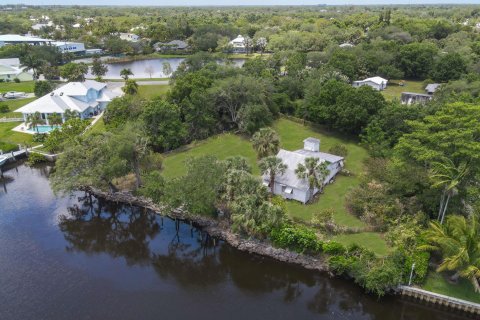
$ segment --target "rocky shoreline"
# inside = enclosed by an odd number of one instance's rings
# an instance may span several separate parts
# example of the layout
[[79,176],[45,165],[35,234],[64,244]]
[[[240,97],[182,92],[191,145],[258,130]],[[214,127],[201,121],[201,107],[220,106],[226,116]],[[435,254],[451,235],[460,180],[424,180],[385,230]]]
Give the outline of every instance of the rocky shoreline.
[[92,188],[83,188],[83,190],[97,197],[113,202],[132,205],[151,210],[160,215],[174,219],[178,219],[193,224],[209,234],[210,236],[224,241],[236,249],[253,254],[272,258],[278,261],[294,264],[312,270],[325,272],[329,271],[327,263],[324,259],[296,253],[288,250],[274,247],[269,243],[251,239],[246,239],[231,231],[227,225],[216,220],[197,216],[191,216],[179,209],[166,212],[162,207],[157,205],[147,198],[135,196],[128,192],[119,192],[111,193]]

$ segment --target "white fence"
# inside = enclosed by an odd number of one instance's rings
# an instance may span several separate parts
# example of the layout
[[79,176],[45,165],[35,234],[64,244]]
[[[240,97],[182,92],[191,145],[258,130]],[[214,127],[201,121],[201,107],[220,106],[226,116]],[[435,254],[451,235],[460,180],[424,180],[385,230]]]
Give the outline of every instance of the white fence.
[[25,120],[22,118],[11,118],[3,117],[5,118],[0,118],[0,123],[11,122],[22,122]]

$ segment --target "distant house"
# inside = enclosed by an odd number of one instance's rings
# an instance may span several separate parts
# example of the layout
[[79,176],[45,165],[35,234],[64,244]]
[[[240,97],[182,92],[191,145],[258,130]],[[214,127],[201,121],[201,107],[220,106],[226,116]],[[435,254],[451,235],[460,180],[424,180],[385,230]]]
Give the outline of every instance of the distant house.
[[432,84],[428,84],[425,89],[425,90],[429,95],[433,95],[441,85],[442,84],[434,83]]
[[187,50],[190,46],[184,41],[178,40],[174,40],[169,42],[164,43],[160,42],[154,44],[153,48],[157,51],[183,51]]
[[[305,203],[311,200],[314,195],[320,191],[315,188],[311,193],[308,180],[298,178],[295,172],[299,164],[304,164],[306,158],[312,157],[320,159],[321,162],[327,162],[329,173],[324,180],[324,185],[330,182],[340,172],[344,165],[344,158],[342,157],[322,152],[320,152],[320,140],[313,138],[308,138],[304,140],[304,148],[296,151],[289,151],[281,149],[276,156],[288,167],[283,175],[278,175],[275,180],[274,190],[274,194],[279,195],[286,199],[293,199]],[[264,175],[263,178],[264,185],[269,185],[270,180],[268,175]]]
[[360,87],[366,85],[367,85],[379,91],[384,90],[387,86],[388,80],[385,79],[377,76],[375,77],[368,78],[363,80],[355,81],[352,84],[353,87]]
[[67,52],[77,54],[84,54],[86,50],[85,47],[84,43],[76,42],[56,41],[57,42],[52,42],[52,45],[55,45],[59,51],[65,53]]
[[120,33],[119,35],[120,39],[132,42],[138,42],[140,40],[140,36],[137,35],[133,33]]
[[0,59],[0,79],[3,79],[5,81],[13,81],[16,77],[21,81],[33,81],[33,72],[25,72],[21,66],[18,58],[11,58],[9,59]]
[[237,38],[236,38],[229,42],[230,48],[230,52],[235,53],[246,53],[245,39],[242,35],[238,35]]
[[424,94],[408,92],[402,92],[401,95],[401,103],[404,104],[408,105],[415,104],[425,104],[432,100],[432,95],[428,94]]
[[62,120],[65,121],[64,114],[66,110],[77,111],[81,119],[89,118],[102,112],[111,100],[116,97],[121,95],[122,92],[112,91],[107,88],[107,84],[91,80],[87,80],[84,82],[70,82],[42,97],[29,103],[15,111],[23,114],[25,122],[28,116],[37,112],[41,113],[41,118],[46,121],[47,126],[49,124],[48,117],[53,114],[56,113],[62,116]]

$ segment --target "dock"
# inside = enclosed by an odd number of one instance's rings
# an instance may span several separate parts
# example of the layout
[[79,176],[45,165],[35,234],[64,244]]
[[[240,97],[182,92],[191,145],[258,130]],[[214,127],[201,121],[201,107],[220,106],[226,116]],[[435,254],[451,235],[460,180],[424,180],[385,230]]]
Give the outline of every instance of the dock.
[[398,293],[404,296],[415,300],[419,300],[424,302],[424,303],[437,305],[446,309],[452,310],[456,310],[462,312],[473,315],[480,315],[480,304],[479,304],[464,300],[455,298],[448,296],[413,287],[405,286],[400,286],[398,289]]

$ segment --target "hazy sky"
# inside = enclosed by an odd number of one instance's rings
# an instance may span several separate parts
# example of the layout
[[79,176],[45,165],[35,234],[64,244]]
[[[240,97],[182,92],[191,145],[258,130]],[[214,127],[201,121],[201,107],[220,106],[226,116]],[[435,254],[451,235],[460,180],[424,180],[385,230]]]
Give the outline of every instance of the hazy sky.
[[184,6],[219,5],[297,5],[334,4],[355,4],[359,5],[364,4],[440,4],[461,3],[480,4],[480,0],[389,0],[302,0],[245,0],[241,1],[235,0],[138,0],[134,1],[130,0],[0,0],[0,4],[15,4],[20,3],[34,5],[129,5],[136,6],[140,5],[173,6]]

